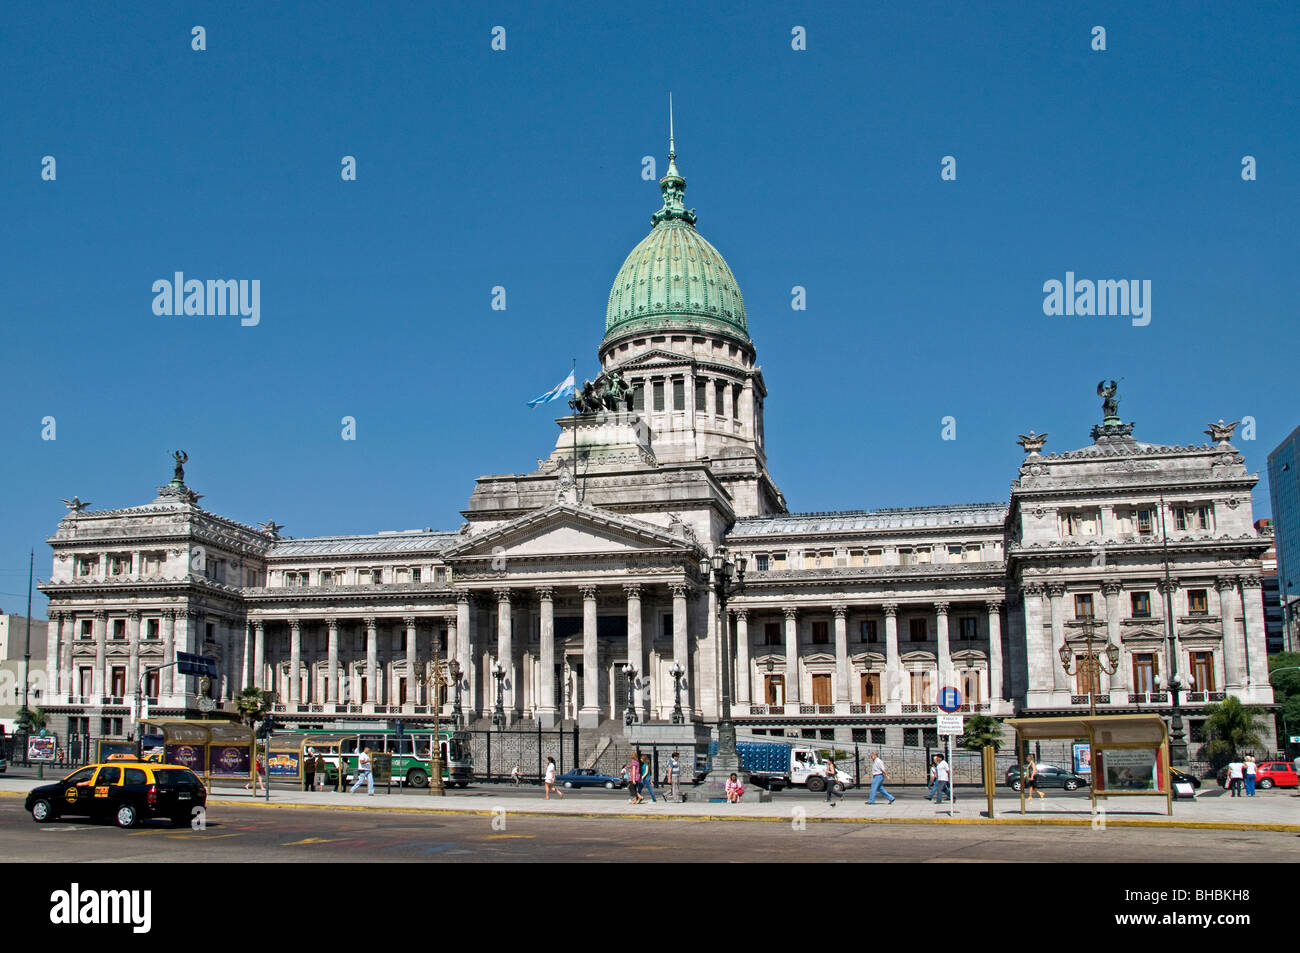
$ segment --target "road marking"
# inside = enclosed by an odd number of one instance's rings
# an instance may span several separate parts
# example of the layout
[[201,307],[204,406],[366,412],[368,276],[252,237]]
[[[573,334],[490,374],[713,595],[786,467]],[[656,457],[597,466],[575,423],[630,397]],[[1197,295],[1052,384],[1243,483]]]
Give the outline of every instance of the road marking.
[[282,843],[280,846],[298,846],[332,842],[340,840],[339,838],[322,838],[310,837],[299,841]]
[[638,850],[661,850],[670,849],[665,845],[630,845],[625,849]]
[[186,840],[190,839],[194,836],[200,837],[205,841],[224,838],[243,836],[242,834],[237,833],[209,834],[197,832],[193,832],[193,834],[169,834],[167,839],[179,839]]
[[491,840],[504,839],[534,839],[537,835],[513,834],[494,834],[488,835],[483,839]]
[[90,830],[93,828],[81,826],[46,826],[37,829],[46,832],[66,832]]

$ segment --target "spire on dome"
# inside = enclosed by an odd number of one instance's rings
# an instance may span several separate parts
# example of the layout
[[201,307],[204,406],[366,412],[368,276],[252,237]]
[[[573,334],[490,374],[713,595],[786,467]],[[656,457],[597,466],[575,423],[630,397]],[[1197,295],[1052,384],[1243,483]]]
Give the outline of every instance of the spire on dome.
[[660,181],[660,186],[663,197],[664,206],[652,216],[652,222],[656,225],[669,220],[678,219],[692,226],[697,222],[694,209],[687,210],[683,204],[685,181],[678,170],[675,161],[676,157],[674,135],[672,96],[670,92],[670,130],[668,160],[668,165],[665,175]]

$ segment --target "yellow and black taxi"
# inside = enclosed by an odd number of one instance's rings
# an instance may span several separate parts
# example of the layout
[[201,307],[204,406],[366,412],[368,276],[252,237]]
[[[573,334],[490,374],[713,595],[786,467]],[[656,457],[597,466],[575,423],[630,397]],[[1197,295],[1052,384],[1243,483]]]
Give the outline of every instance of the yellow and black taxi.
[[63,816],[84,816],[96,820],[112,819],[119,827],[130,828],[143,819],[165,818],[178,826],[189,823],[196,807],[203,807],[206,801],[206,791],[200,779],[189,769],[183,766],[141,762],[114,761],[82,767],[58,782],[33,788],[27,795],[25,807],[36,821],[42,823]]

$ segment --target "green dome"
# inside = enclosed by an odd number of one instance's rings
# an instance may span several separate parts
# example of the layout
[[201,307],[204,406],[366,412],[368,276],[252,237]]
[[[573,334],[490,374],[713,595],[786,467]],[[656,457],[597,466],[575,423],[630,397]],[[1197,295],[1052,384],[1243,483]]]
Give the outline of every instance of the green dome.
[[633,331],[697,330],[722,332],[749,344],[743,298],[733,273],[720,253],[695,230],[695,210],[686,210],[682,203],[686,183],[675,166],[675,155],[670,144],[669,168],[660,183],[665,205],[652,216],[653,230],[628,254],[613,283],[607,308],[605,341]]

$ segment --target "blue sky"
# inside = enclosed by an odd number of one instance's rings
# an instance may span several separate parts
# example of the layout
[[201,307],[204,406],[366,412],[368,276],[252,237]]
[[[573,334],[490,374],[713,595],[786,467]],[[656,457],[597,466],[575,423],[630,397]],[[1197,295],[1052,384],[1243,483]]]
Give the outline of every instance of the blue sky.
[[[0,607],[22,611],[28,548],[37,547],[37,577],[49,575],[48,536],[74,493],[102,508],[147,503],[171,474],[169,450],[189,451],[188,480],[211,510],[247,523],[276,518],[292,536],[457,525],[477,475],[529,471],[555,444],[554,414],[524,405],[569,371],[593,377],[611,280],[660,203],[657,184],[641,179],[641,157],[666,152],[667,92],[675,93],[678,158],[702,232],[727,258],[740,283],[769,391],[766,419],[770,469],[795,511],[1005,500],[1021,456],[1017,433],[1049,431],[1048,452],[1081,448],[1100,415],[1097,380],[1121,379],[1121,413],[1147,442],[1201,444],[1207,420],[1255,418],[1257,439],[1236,441],[1260,479],[1255,513],[1268,514],[1265,456],[1298,422],[1295,380],[1278,359],[1296,346],[1298,18],[1288,3],[1149,5],[758,4],[384,4],[136,3],[6,4],[0,14],[0,219],[5,385],[0,423],[10,464],[0,473]],[[190,277],[260,279],[262,321],[153,315],[151,283],[179,271]],[[1042,284],[1066,275],[1152,281],[1152,319],[1044,316]],[[357,157],[357,181],[340,180],[342,156]],[[940,181],[942,156],[957,158],[957,181]],[[1258,181],[1241,180],[1242,156],[1256,156]],[[807,288],[808,310],[791,310],[792,286]],[[1092,26],[1106,27],[1106,51],[1090,49]],[[792,27],[806,27],[807,51],[791,50]],[[357,441],[340,439],[343,416],[357,419]],[[192,26],[206,27],[206,51],[191,50]],[[507,288],[507,311],[490,309],[495,285]],[[942,417],[956,417],[957,440],[941,440]],[[57,180],[41,181],[44,155],[56,157]],[[492,27],[506,27],[506,51],[491,50]],[[44,417],[56,418],[56,440],[42,440]]]

